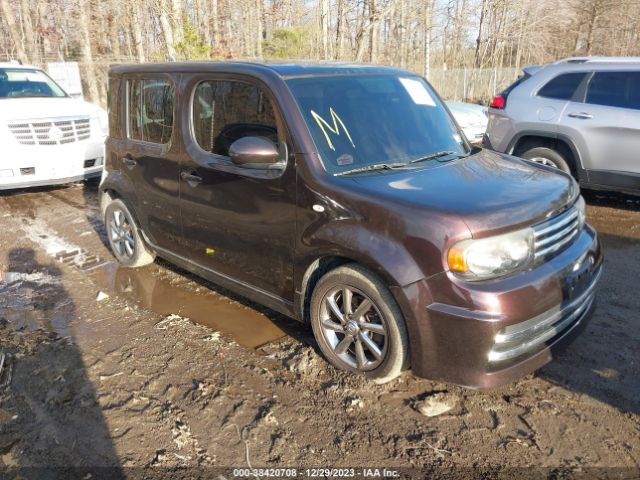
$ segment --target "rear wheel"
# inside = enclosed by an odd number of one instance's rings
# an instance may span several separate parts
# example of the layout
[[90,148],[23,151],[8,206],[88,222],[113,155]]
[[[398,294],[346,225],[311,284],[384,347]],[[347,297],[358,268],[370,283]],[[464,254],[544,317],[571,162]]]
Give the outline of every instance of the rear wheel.
[[123,265],[129,267],[139,267],[147,265],[154,261],[154,254],[146,247],[139,233],[131,213],[125,204],[119,199],[114,199],[108,204],[105,210],[105,222],[109,243],[112,251],[117,260]]
[[559,169],[571,175],[571,169],[566,159],[561,154],[554,150],[546,147],[535,147],[526,151],[520,155],[523,158],[548,166]]
[[409,346],[405,323],[401,312],[387,287],[376,275],[356,264],[349,264],[332,270],[319,280],[311,298],[311,321],[315,337],[322,351],[331,364],[339,368],[363,374],[377,383],[385,383],[397,377],[404,369],[408,368]]

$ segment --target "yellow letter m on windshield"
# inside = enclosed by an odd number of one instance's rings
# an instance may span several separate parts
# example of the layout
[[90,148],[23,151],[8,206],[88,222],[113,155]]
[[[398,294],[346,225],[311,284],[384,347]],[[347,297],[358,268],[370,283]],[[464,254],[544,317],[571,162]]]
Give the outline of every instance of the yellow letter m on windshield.
[[328,132],[338,136],[340,135],[340,127],[355,149],[355,145],[348,130],[336,112],[330,107],[330,113],[333,125],[331,125],[324,119],[314,111],[312,109],[310,112],[320,128],[330,148],[335,152],[335,148]]

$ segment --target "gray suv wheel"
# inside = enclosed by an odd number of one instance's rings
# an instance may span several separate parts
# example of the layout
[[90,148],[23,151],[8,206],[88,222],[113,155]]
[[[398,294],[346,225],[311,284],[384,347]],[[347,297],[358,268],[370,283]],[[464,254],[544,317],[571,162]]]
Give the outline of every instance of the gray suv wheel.
[[552,149],[544,147],[537,147],[530,149],[521,154],[521,157],[532,161],[538,163],[559,169],[569,174],[572,173],[569,165],[565,159],[556,151]]

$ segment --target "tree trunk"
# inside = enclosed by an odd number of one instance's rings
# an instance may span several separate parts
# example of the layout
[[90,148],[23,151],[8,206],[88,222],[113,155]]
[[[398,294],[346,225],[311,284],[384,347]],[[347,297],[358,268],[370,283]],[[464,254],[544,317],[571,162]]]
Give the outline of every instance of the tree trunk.
[[262,47],[264,26],[263,17],[263,0],[256,0],[255,4],[256,24],[256,42],[255,53],[258,58],[262,58]]
[[81,30],[82,39],[81,50],[84,67],[89,99],[91,102],[100,103],[100,98],[92,50],[91,27],[89,20],[89,16],[86,10],[88,6],[83,0],[78,0],[79,26]]
[[378,60],[379,50],[379,24],[377,16],[378,12],[377,11],[376,0],[370,0],[369,4],[370,8],[370,20],[371,24],[370,37],[370,62],[375,64]]
[[345,43],[346,36],[345,33],[346,27],[345,8],[344,4],[345,0],[337,0],[337,17],[336,36],[336,40],[335,59],[342,59],[344,55]]
[[146,60],[144,50],[142,30],[142,26],[140,22],[140,17],[138,9],[138,4],[135,2],[130,2],[129,6],[131,18],[130,22],[133,35],[134,43],[134,48],[138,62],[143,64]]
[[424,52],[424,76],[428,81],[430,74],[431,52],[432,30],[432,21],[434,0],[425,0],[424,13],[424,29],[423,36]]
[[213,44],[216,48],[219,48],[219,41],[220,43],[219,35],[218,4],[218,0],[211,0],[211,36]]
[[483,39],[483,31],[485,15],[486,8],[486,4],[487,0],[482,0],[480,10],[480,14],[478,32],[476,40],[476,46],[474,56],[474,67],[479,69],[480,65],[480,54],[481,46]]
[[17,54],[18,59],[23,62],[28,63],[29,61],[24,46],[22,37],[13,12],[14,7],[10,5],[8,0],[0,0],[0,10],[8,26],[11,39]]
[[173,29],[173,37],[175,42],[181,42],[184,38],[184,33],[183,0],[171,0],[171,17]]
[[21,0],[22,20],[25,43],[30,62],[36,64],[40,63],[40,59],[38,54],[35,36],[35,28],[36,22],[33,21],[33,16],[30,8],[30,4],[28,0]]
[[175,48],[175,43],[176,43],[174,35],[173,25],[169,17],[169,12],[166,3],[161,0],[159,7],[159,17],[160,23],[168,58],[172,61],[176,61],[177,59]]

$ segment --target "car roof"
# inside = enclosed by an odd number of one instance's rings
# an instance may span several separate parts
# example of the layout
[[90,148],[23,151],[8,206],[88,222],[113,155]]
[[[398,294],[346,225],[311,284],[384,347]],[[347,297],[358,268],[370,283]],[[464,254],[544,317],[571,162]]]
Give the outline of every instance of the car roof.
[[26,65],[14,62],[0,62],[0,68],[24,69],[33,69],[42,70],[38,67],[30,65]]
[[188,73],[205,72],[226,72],[261,73],[270,72],[284,78],[317,76],[355,75],[359,74],[374,75],[407,75],[416,76],[417,74],[398,68],[364,64],[340,62],[304,62],[300,61],[282,62],[240,61],[206,61],[204,62],[178,62],[135,64],[118,64],[110,66],[110,74],[147,73],[171,73],[184,72]]
[[547,73],[552,74],[556,72],[583,72],[608,70],[633,71],[640,70],[640,57],[568,57],[549,64],[527,66],[522,69],[528,75],[534,76],[541,73]]

